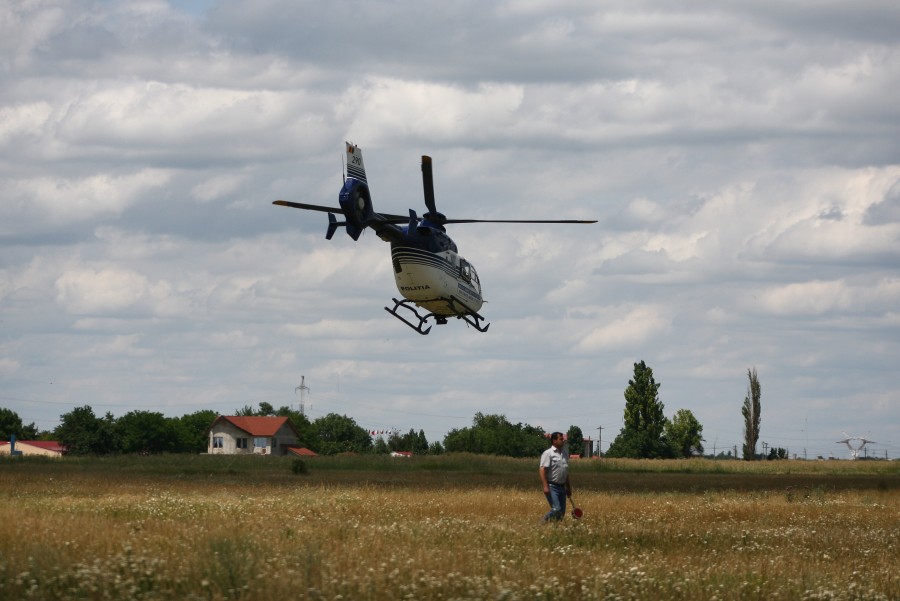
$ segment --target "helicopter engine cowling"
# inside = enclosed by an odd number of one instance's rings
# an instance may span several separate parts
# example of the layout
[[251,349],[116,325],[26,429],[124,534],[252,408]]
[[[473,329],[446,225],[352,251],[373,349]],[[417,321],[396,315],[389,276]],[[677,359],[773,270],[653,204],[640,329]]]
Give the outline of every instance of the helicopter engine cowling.
[[345,182],[339,196],[339,202],[343,213],[346,219],[346,232],[353,240],[357,240],[363,231],[369,224],[375,215],[369,190],[367,184],[353,178],[348,178]]

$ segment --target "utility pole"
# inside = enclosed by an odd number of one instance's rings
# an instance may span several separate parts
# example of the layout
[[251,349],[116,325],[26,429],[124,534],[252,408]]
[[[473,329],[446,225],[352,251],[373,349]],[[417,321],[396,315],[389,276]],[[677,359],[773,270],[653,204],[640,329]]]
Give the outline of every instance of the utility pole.
[[603,427],[601,426],[597,426],[598,432],[598,437],[597,456],[599,457],[603,456],[602,455],[601,436]]
[[299,389],[300,393],[300,413],[305,416],[305,396],[310,390],[305,384],[305,376],[301,376],[301,385],[295,388],[295,394]]

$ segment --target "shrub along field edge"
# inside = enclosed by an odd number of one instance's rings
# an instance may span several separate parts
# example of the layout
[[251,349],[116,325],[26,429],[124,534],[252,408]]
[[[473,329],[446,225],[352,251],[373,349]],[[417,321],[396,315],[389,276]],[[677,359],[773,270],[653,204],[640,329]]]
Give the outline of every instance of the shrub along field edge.
[[[310,484],[343,483],[436,488],[485,485],[526,489],[538,487],[537,458],[520,459],[464,454],[396,458],[388,456],[345,455],[304,458],[262,456],[182,455],[71,457],[56,459],[23,457],[0,459],[0,471],[29,474],[98,476],[104,478],[152,477],[156,478],[226,480],[296,486],[300,480]],[[680,460],[592,460],[573,460],[571,467],[572,486],[583,490],[629,492],[678,492],[778,490],[821,488],[829,490],[900,490],[900,461],[808,461],[790,460],[749,462],[700,459]]]

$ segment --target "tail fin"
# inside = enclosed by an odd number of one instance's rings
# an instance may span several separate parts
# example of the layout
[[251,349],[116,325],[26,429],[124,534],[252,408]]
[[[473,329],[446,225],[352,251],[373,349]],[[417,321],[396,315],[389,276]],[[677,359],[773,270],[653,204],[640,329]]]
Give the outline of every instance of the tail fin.
[[358,146],[345,142],[346,149],[347,171],[346,177],[355,179],[367,185],[366,175],[361,150]]
[[374,217],[374,212],[365,172],[361,149],[357,146],[345,142],[346,147],[347,169],[346,177],[339,196],[339,200],[342,212],[346,218],[346,231],[351,238],[357,240],[363,231]]

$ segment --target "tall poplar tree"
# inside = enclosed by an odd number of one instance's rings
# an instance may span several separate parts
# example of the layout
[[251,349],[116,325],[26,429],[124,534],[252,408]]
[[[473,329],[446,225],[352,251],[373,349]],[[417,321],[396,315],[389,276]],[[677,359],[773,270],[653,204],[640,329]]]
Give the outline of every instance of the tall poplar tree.
[[744,433],[743,456],[744,460],[751,461],[756,459],[756,446],[759,438],[760,430],[761,404],[761,387],[758,378],[757,372],[755,366],[751,369],[748,369],[749,384],[742,408],[742,414],[744,418]]
[[658,391],[661,385],[655,382],[652,369],[642,361],[634,364],[634,375],[625,391],[624,427],[613,442],[607,454],[608,457],[658,458],[671,456],[671,451],[663,437],[667,419],[663,413],[664,407],[658,396]]

